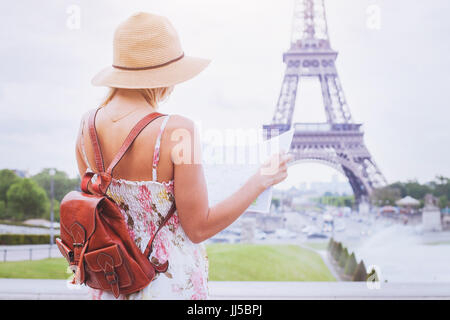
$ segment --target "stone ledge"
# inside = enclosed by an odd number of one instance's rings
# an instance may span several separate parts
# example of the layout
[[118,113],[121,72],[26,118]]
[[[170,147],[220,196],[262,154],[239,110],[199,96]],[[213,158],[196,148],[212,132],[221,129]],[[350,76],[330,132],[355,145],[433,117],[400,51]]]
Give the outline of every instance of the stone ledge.
[[[380,283],[380,289],[369,289],[365,282],[221,282],[211,281],[209,285],[210,299],[215,300],[219,299],[228,300],[274,300],[281,299],[286,300],[309,299],[346,299],[358,300],[387,299],[450,299],[450,283]],[[73,289],[67,288],[65,280],[16,279],[0,279],[0,299],[38,300],[42,299],[61,300],[76,300],[87,299],[87,288]]]

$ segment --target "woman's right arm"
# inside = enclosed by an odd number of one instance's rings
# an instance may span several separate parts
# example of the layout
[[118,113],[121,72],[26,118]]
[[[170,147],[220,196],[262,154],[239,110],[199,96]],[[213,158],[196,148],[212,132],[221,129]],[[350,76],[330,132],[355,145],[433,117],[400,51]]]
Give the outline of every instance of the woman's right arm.
[[177,116],[177,129],[170,130],[171,140],[172,160],[174,164],[174,191],[178,215],[183,229],[192,242],[198,243],[210,238],[227,227],[235,221],[267,187],[283,181],[287,176],[287,164],[292,157],[284,154],[277,156],[276,166],[272,168],[270,174],[264,174],[260,170],[250,177],[244,185],[226,199],[213,206],[209,207],[206,183],[201,162],[201,144],[193,122],[185,118]]

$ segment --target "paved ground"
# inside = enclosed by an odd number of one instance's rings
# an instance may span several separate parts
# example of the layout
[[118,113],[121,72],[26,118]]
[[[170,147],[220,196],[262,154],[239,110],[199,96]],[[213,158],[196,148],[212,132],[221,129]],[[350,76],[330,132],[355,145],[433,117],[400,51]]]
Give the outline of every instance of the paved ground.
[[[273,300],[280,299],[368,299],[445,299],[450,300],[450,285],[443,283],[439,284],[431,283],[381,283],[380,289],[369,289],[365,282],[236,282],[209,282],[210,299],[238,300],[243,299]],[[38,299],[73,300],[86,299],[87,288],[73,289],[68,288],[65,280],[41,280],[19,279],[0,279],[0,299]]]
[[329,260],[328,253],[326,250],[317,250],[316,252],[320,255],[325,264],[328,268],[337,281],[341,281],[342,280],[335,268]]
[[316,250],[302,244],[299,244],[299,246],[305,249],[315,252],[320,255],[324,263],[327,267],[331,273],[337,281],[341,281],[341,279],[339,275],[329,260],[327,255],[327,251],[325,250]]

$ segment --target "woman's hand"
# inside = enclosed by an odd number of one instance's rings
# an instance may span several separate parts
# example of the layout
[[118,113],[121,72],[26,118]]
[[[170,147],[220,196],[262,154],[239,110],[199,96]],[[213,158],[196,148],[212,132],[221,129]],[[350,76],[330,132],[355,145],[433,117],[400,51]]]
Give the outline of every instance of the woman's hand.
[[287,163],[293,159],[293,155],[282,152],[274,155],[261,166],[258,171],[255,175],[251,177],[255,182],[259,186],[264,190],[271,186],[275,185],[281,182],[287,178],[287,167],[288,169]]

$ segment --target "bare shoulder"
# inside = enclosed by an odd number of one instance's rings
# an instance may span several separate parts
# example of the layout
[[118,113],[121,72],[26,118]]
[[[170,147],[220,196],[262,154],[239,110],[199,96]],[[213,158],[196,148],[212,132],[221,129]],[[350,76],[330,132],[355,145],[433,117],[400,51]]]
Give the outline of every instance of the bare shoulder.
[[[191,163],[196,160],[197,156],[201,152],[197,149],[200,147],[198,131],[194,121],[184,116],[175,114],[171,115],[166,127],[167,132],[166,135],[167,142],[169,146],[166,150],[176,151],[175,154],[171,153],[171,159],[174,164],[187,163]],[[179,158],[180,155],[176,152],[182,152],[183,156]],[[188,153],[187,150],[191,150]],[[189,157],[193,157],[190,160]]]
[[91,109],[82,114],[81,118],[80,119],[79,128],[77,136],[77,144],[78,144],[84,131],[85,133],[88,128],[88,122],[89,116],[94,109]]
[[170,117],[169,121],[167,122],[166,129],[167,131],[172,132],[176,131],[178,129],[183,129],[189,132],[194,133],[196,127],[194,121],[184,116],[176,114],[171,114]]
[[86,126],[88,125],[87,121],[88,123],[89,116],[94,109],[90,109],[92,110],[89,110],[83,113],[80,119],[80,129],[82,126]]
[[177,114],[172,114],[170,115],[170,119],[168,122],[168,126],[176,128],[186,128],[194,127],[195,125],[194,121],[184,116]]

